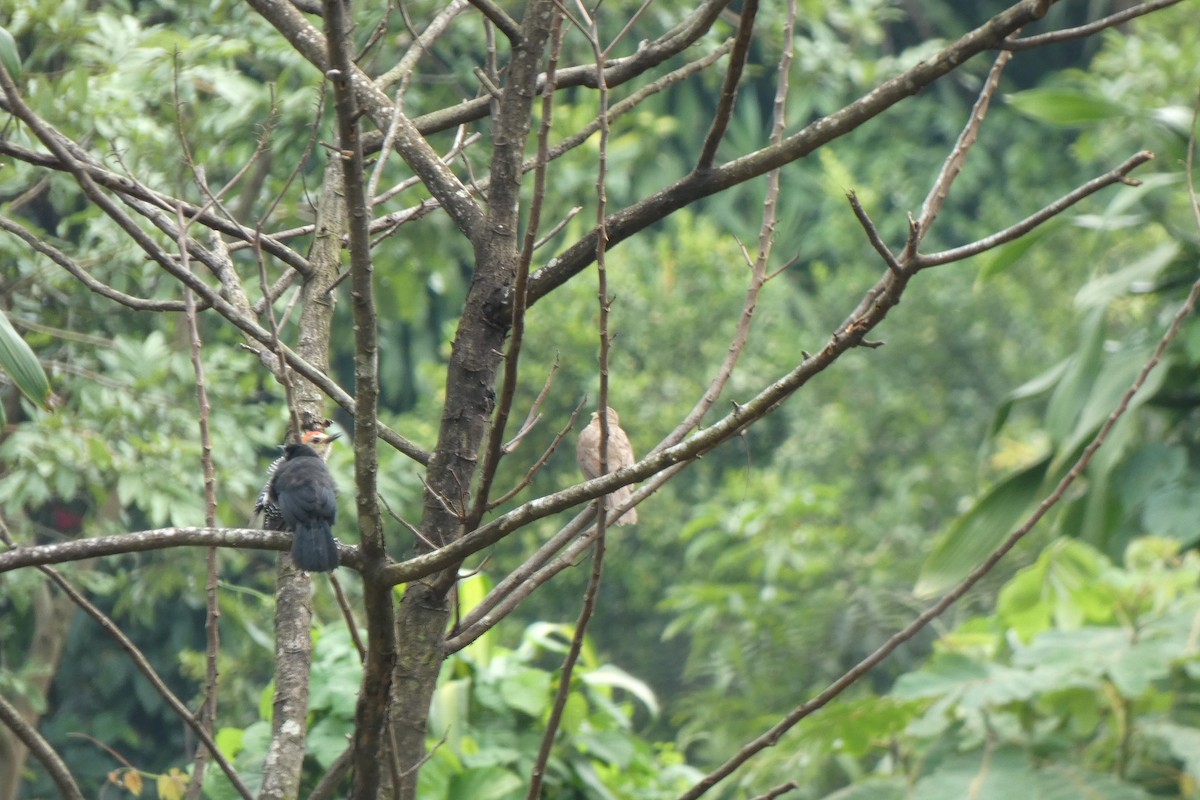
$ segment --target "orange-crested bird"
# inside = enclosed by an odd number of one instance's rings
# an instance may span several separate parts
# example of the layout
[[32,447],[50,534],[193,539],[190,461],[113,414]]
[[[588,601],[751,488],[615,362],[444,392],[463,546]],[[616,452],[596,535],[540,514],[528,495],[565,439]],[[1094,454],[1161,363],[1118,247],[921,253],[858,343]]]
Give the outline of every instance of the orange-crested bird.
[[332,535],[332,526],[336,518],[336,489],[325,462],[332,442],[339,435],[325,433],[322,429],[304,432],[299,443],[286,446],[282,457],[271,465],[267,483],[256,502],[255,513],[262,512],[264,528],[268,530],[290,530],[293,534],[291,556],[297,568],[309,572],[328,572],[337,568],[339,558],[336,542]]

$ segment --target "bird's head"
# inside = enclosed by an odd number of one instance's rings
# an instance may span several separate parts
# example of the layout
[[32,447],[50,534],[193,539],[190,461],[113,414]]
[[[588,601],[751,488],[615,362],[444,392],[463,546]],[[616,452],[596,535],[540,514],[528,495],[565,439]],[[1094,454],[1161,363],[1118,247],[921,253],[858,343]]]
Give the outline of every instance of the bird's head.
[[332,442],[341,436],[335,433],[331,434],[323,430],[311,430],[306,432],[302,435],[299,443],[310,447],[318,453],[322,458],[326,457]]

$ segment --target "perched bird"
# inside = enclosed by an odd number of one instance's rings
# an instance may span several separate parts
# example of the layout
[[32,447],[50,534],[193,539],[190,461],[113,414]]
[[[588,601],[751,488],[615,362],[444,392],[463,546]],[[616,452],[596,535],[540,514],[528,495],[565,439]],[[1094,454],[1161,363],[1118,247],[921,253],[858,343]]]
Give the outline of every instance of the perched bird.
[[[286,459],[286,455],[279,455],[268,468],[265,481],[256,500],[252,515],[246,527],[254,527],[261,513],[263,520],[262,528],[266,530],[285,530],[282,517],[277,506],[270,501],[269,494],[272,480]],[[340,434],[328,434],[324,430],[332,421],[327,419],[324,424],[315,429],[304,431],[300,441],[318,452],[322,460],[328,460],[331,443],[340,437]],[[281,445],[279,449],[283,450],[285,446]]]
[[[592,412],[590,423],[582,430],[577,442],[576,455],[578,466],[588,480],[601,476],[600,457],[601,425],[598,412]],[[617,412],[610,407],[606,407],[608,432],[607,449],[607,459],[608,473],[634,464],[636,460],[629,439],[620,426]],[[606,509],[610,510],[625,502],[632,496],[635,488],[631,485],[625,485],[604,498]],[[638,523],[637,508],[631,508],[614,521],[619,526]]]
[[336,518],[336,488],[323,459],[330,442],[337,437],[318,430],[306,432],[299,443],[285,446],[282,461],[273,466],[266,492],[266,502],[262,504],[265,528],[290,530],[293,534],[291,556],[297,568],[309,572],[328,572],[337,568],[339,559],[336,543],[332,535],[332,526]]

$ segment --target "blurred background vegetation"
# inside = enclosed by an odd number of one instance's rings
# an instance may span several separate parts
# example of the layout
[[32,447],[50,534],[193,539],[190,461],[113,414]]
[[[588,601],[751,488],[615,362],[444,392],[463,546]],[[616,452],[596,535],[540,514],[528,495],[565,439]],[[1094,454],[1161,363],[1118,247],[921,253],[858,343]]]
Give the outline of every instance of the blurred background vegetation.
[[[1187,201],[1183,164],[1200,69],[1196,4],[1187,2],[1089,39],[1019,54],[926,248],[961,245],[1008,225],[1144,148],[1157,153],[1138,186],[1104,191],[1028,237],[973,261],[922,274],[879,332],[884,348],[855,350],[737,442],[711,454],[640,508],[641,524],[612,534],[600,606],[547,791],[550,797],[670,797],[869,653],[987,553],[1068,468],[1142,365],[1196,276],[1199,234]],[[857,687],[752,762],[720,796],[749,797],[794,779],[796,798],[966,797],[1009,797],[1016,784],[1052,797],[1200,797],[1200,701],[1197,423],[1200,322],[1191,321],[1075,492],[979,589]],[[19,45],[28,102],[62,129],[165,192],[194,195],[178,132],[217,186],[248,161],[272,106],[271,149],[228,203],[251,210],[277,194],[307,148],[320,78],[240,3],[144,1],[34,3],[2,0],[0,13]],[[193,379],[182,318],[118,311],[12,237],[0,237],[0,306],[43,362],[59,404],[52,413],[30,407],[11,386],[0,386],[8,422],[0,442],[0,509],[19,544],[203,522]],[[775,268],[794,260],[763,292],[749,346],[723,402],[736,401],[819,347],[882,269],[844,199],[854,189],[890,243],[898,243],[965,119],[989,64],[982,58],[784,172]],[[690,408],[724,355],[748,277],[739,243],[756,241],[763,185],[760,180],[700,202],[611,251],[612,404],[642,454]],[[0,691],[44,710],[41,728],[89,787],[121,766],[94,738],[149,775],[186,765],[193,741],[107,637],[26,571],[0,577]],[[423,796],[506,798],[521,791],[587,570],[576,569],[542,589],[513,617],[447,663],[429,734],[448,739],[422,773]],[[377,249],[383,420],[416,442],[431,442],[440,415],[443,366],[471,269],[470,253],[436,214],[383,241]],[[789,108],[792,129],[841,106],[1006,5],[1002,2],[802,1]],[[195,700],[203,670],[203,553],[183,549],[63,567],[134,639],[182,697]],[[202,318],[222,525],[243,526],[286,423],[281,392],[225,326]],[[272,555],[222,551],[221,744],[249,770],[261,755],[270,708]],[[584,396],[596,396],[595,285],[581,278],[531,309],[517,416],[558,364],[542,423],[504,466],[497,486],[515,483]],[[58,175],[38,185],[26,166],[0,165],[0,211],[87,256],[86,267],[107,284],[145,296],[175,297],[178,292]],[[644,196],[690,168],[720,83],[715,72],[674,86],[613,126],[608,193],[614,207]],[[358,665],[328,586],[318,587],[310,749],[314,776],[345,745]],[[783,8],[763,9],[747,82],[720,157],[748,152],[768,129]],[[480,43],[476,26],[451,28],[413,81],[432,109],[473,93]],[[595,142],[556,162],[555,201],[585,208],[554,241],[572,241],[591,224]],[[546,518],[496,547],[460,594],[465,607],[566,519]],[[399,514],[417,514],[422,483],[415,463],[381,450],[380,490]],[[309,222],[318,146],[271,221],[279,229]],[[550,492],[579,480],[568,448],[561,449],[523,497]],[[1058,28],[1112,12],[1110,2],[1060,2],[1046,22]],[[593,93],[565,91],[555,112],[578,123],[596,114]],[[412,39],[397,22],[368,57],[386,66]],[[638,25],[661,31],[688,9],[674,0],[653,4]],[[353,383],[352,341],[334,341],[334,374],[344,386]],[[17,797],[45,797],[50,783],[30,764]],[[344,447],[330,463],[348,499],[352,454]],[[57,654],[35,650],[47,619],[63,633]],[[354,540],[353,503],[342,502],[338,537]],[[364,40],[379,13],[365,3],[354,6]],[[638,3],[606,3],[615,31]],[[408,552],[408,533],[392,524],[393,557]],[[426,18],[440,3],[406,2],[413,19]],[[226,797],[219,776],[209,775],[207,794]],[[453,132],[431,137],[445,151]]]

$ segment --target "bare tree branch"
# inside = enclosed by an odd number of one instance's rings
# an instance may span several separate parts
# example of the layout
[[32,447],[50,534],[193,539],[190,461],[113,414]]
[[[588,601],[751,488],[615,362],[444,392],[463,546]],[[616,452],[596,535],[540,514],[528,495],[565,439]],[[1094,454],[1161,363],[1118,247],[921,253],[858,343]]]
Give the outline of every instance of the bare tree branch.
[[1073,28],[1054,31],[1021,39],[1006,39],[1003,44],[1004,49],[1013,51],[1031,49],[1051,44],[1090,36],[1103,30],[1123,23],[1156,10],[1168,7],[1180,2],[1180,0],[1153,0],[1153,2],[1141,3],[1090,23]]
[[[443,163],[406,115],[396,114],[388,97],[363,73],[352,65],[345,73],[361,107],[382,131],[387,129],[394,115],[396,124],[396,150],[440,203],[463,233],[469,237],[474,236],[483,220],[483,214],[463,185]],[[324,74],[328,68],[326,38],[316,29],[286,0],[248,0],[251,6],[278,30],[298,52]]]
[[38,732],[35,727],[26,722],[17,710],[4,698],[0,696],[0,723],[4,724],[41,763],[65,800],[84,800],[84,797],[69,770],[58,754]]
[[1092,194],[1115,183],[1137,184],[1127,175],[1135,168],[1153,159],[1154,155],[1146,150],[1136,154],[1111,171],[1090,181],[1010,227],[970,244],[933,254],[917,256],[916,269],[923,269],[948,263],[960,261],[1017,239]]
[[[701,198],[746,181],[810,154],[821,146],[847,133],[956,68],[969,58],[983,51],[997,47],[1004,37],[1031,21],[1042,16],[1049,4],[1046,0],[1023,0],[944,48],[939,53],[890,79],[846,107],[818,120],[780,142],[706,171],[691,173],[652,195],[609,216],[605,223],[610,247]],[[531,305],[584,269],[593,261],[598,231],[594,229],[531,276],[529,293]]]
[[[205,211],[200,207],[152,190],[130,177],[111,172],[90,158],[79,164],[98,185],[119,195],[148,203],[162,211],[173,213],[175,208],[182,208],[186,216],[204,226],[237,239],[251,245],[258,235],[254,229],[238,224],[234,224],[224,217],[211,211]],[[70,165],[53,154],[44,154],[23,147],[6,139],[0,139],[0,153],[34,166],[65,172],[71,172]],[[263,249],[271,255],[304,275],[311,271],[308,261],[273,236],[261,236]],[[76,154],[82,154],[82,149],[74,144]],[[64,135],[53,132],[64,141],[69,141]],[[47,125],[46,130],[54,130]]]
[[[114,555],[189,546],[203,546],[230,547],[239,549],[285,551],[290,548],[291,536],[285,532],[238,528],[171,527],[42,545],[18,547],[0,554],[0,573],[26,567],[61,563]],[[362,570],[361,558],[354,548],[339,544],[341,564],[356,570]]]
[[[641,44],[636,53],[625,58],[607,61],[605,67],[605,84],[611,88],[638,77],[686,49],[700,39],[710,28],[730,0],[704,0],[693,13],[681,23],[655,40]],[[490,97],[483,97],[413,118],[413,123],[417,130],[426,135],[456,127],[489,116]],[[582,86],[595,87],[596,72],[593,65],[587,64],[558,70],[555,85],[558,89]],[[541,92],[544,85],[544,76],[538,76],[537,91]],[[368,151],[374,140],[368,140],[367,145]]]
[[521,26],[502,9],[491,0],[470,0],[471,4],[475,7],[490,21],[515,45],[523,41]]
[[[656,450],[633,465],[525,504],[495,519],[436,551],[387,567],[385,571],[392,583],[402,583],[454,562],[498,541],[510,532],[535,520],[609,493],[619,487],[645,479],[672,465],[701,455],[738,434],[755,421],[775,410],[782,402],[849,350],[862,345],[866,334],[878,326],[898,302],[914,272],[907,270],[899,275],[888,270],[877,284],[867,291],[856,308],[829,338],[825,346],[743,404],[735,404],[732,412],[703,431],[676,445]],[[1149,154],[1143,153],[1133,157],[1115,170],[1083,186],[1078,192],[1091,193],[1102,187],[1126,180],[1128,171],[1149,159]],[[927,257],[921,257],[920,267],[925,269]]]
[[375,84],[379,89],[384,90],[398,82],[407,81],[421,56],[448,27],[451,21],[465,10],[468,4],[468,0],[454,0],[440,10],[416,39],[402,58],[388,71],[375,80]]
[[0,215],[0,228],[18,237],[37,252],[41,253],[68,272],[92,292],[139,311],[157,311],[180,312],[187,310],[184,301],[172,300],[153,300],[135,297],[114,289],[95,278],[61,251],[38,237],[18,223]]
[[709,169],[713,164],[717,150],[727,128],[731,117],[739,83],[748,55],[758,8],[758,0],[746,0],[740,12],[740,19],[724,80],[712,122],[701,149],[695,168],[699,172]]
[[[247,800],[251,800],[251,795],[236,772],[216,747],[210,731],[196,719],[182,702],[169,688],[143,654],[112,620],[91,602],[57,571],[43,564],[38,564],[37,568],[45,575],[77,606],[95,621],[105,632],[109,634],[126,653],[135,666],[184,723],[188,725],[201,741],[207,751],[217,762],[234,788]],[[0,556],[34,548],[18,548],[0,519],[0,537],[11,549]],[[53,772],[50,765],[43,762],[49,771]],[[50,754],[56,756],[51,749]]]
[[925,200],[918,221],[918,235],[914,242],[914,247],[927,234],[949,194],[950,187],[965,162],[967,153],[976,140],[989,107],[990,101],[998,87],[1001,75],[1012,55],[1009,51],[1001,51],[996,58],[965,125]]

